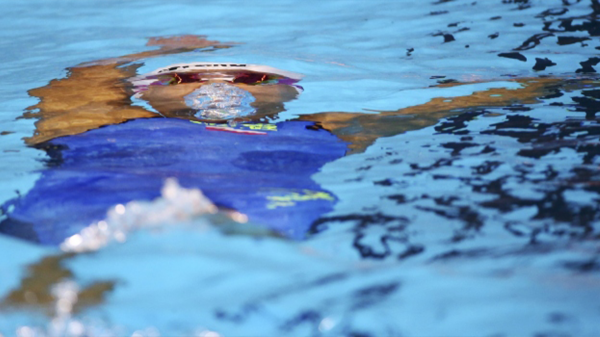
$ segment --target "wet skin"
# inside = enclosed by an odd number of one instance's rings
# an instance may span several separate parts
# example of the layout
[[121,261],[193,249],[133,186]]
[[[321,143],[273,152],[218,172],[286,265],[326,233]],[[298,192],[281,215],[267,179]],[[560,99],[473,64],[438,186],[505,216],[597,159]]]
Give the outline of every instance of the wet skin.
[[[131,104],[132,88],[127,79],[135,76],[140,64],[124,65],[128,63],[141,61],[146,58],[170,54],[189,52],[198,49],[205,51],[233,47],[234,43],[223,43],[207,40],[203,37],[185,36],[181,37],[150,39],[148,46],[162,46],[158,50],[134,54],[85,64],[71,68],[67,78],[54,80],[46,86],[30,90],[29,95],[40,98],[40,103],[29,108],[22,117],[37,119],[34,136],[24,139],[28,145],[36,145],[58,137],[77,134],[106,125],[117,124],[131,119],[161,117],[156,113]],[[355,112],[324,112],[299,116],[298,120],[318,122],[319,126],[331,132],[350,144],[348,154],[362,152],[379,137],[387,137],[435,124],[440,118],[458,114],[457,110],[532,103],[563,81],[559,78],[529,79],[512,80],[523,84],[523,88],[515,90],[495,89],[474,93],[468,96],[454,97],[451,102],[444,102],[446,98],[438,97],[424,104],[394,111],[382,111],[378,114]],[[182,98],[205,83],[187,83],[167,86],[151,86],[140,96],[163,116],[197,120]],[[253,95],[257,100],[251,104],[257,109],[257,114],[239,121],[266,121],[285,109],[284,103],[297,98],[298,92],[290,86],[278,84],[256,85],[234,84]],[[443,87],[469,83],[438,84]]]

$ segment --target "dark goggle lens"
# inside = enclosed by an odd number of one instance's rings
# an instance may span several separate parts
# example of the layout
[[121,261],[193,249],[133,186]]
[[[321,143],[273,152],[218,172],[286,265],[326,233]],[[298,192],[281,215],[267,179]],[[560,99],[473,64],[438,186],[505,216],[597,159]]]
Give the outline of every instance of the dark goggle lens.
[[[188,73],[174,73],[157,76],[161,85],[170,85],[205,82],[209,81],[213,79],[218,79],[222,80],[226,76],[214,74]],[[233,83],[251,85],[255,85],[263,83],[277,83],[279,77],[262,73],[239,73],[231,77],[231,82]]]
[[238,75],[237,75],[233,81],[233,83],[239,83],[251,85],[253,84],[257,84],[269,81],[271,79],[269,75],[265,74],[257,73],[243,73]]

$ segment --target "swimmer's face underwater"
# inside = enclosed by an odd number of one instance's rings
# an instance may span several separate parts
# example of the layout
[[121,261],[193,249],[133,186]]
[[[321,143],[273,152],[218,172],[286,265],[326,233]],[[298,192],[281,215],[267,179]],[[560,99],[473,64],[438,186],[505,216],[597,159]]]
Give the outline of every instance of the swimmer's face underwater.
[[[167,68],[145,75],[139,76],[132,80],[137,97],[145,100],[163,116],[218,122],[224,122],[230,120],[246,121],[263,119],[268,116],[272,116],[284,110],[283,103],[295,99],[302,90],[296,83],[300,78],[299,74],[288,73],[272,68],[258,66],[248,69],[240,69],[231,65],[225,69],[194,69],[183,71],[167,71],[172,68]],[[259,70],[270,70],[274,72],[264,72]],[[285,76],[290,74],[296,78]]]

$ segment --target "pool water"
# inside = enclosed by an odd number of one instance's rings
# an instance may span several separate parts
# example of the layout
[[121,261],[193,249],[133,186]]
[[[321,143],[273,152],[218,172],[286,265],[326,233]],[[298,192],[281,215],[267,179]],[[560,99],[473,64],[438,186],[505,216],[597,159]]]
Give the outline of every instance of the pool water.
[[[600,4],[597,0],[393,1],[290,2],[178,1],[33,1],[5,4],[2,14],[0,109],[0,245],[5,257],[0,264],[0,336],[283,336],[420,336],[424,335],[531,336],[597,336],[600,317],[600,177],[598,48]],[[228,84],[200,85],[174,70],[154,73],[175,63],[225,66]],[[184,96],[201,101],[221,91],[219,114],[244,108],[244,116],[222,123],[191,116]],[[252,72],[237,71],[239,64],[268,74],[255,80]]]

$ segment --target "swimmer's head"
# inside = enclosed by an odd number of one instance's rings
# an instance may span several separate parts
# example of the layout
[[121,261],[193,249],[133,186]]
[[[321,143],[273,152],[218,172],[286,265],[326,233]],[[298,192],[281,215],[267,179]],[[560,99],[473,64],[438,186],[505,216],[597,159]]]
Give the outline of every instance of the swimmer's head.
[[296,84],[302,77],[301,75],[265,66],[238,64],[192,63],[173,65],[131,79],[136,97],[146,100],[151,106],[164,116],[209,121],[221,122],[231,120],[258,120],[268,116],[272,116],[284,110],[283,103],[294,99],[302,92],[302,88]]

